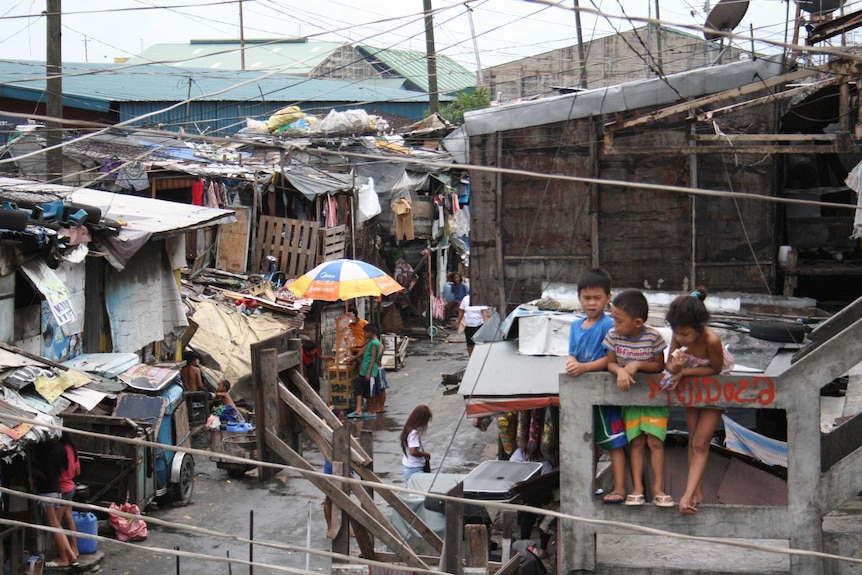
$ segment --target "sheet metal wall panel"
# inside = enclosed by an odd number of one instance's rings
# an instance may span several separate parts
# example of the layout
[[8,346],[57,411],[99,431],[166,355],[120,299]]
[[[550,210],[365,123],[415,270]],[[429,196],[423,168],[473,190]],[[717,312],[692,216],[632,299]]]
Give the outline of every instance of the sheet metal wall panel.
[[[221,102],[198,101],[190,103],[188,110],[185,105],[135,121],[132,125],[142,127],[154,127],[162,123],[168,130],[174,130],[181,126],[188,132],[197,134],[204,130],[209,134],[217,134],[223,136],[230,136],[246,125],[246,118],[265,120],[276,111],[295,102],[237,102],[225,101]],[[363,109],[369,113],[391,114],[417,121],[423,118],[428,108],[427,102],[371,102],[362,104],[347,102],[324,101],[301,102],[300,106],[307,114],[318,115],[326,115],[331,110]],[[173,104],[172,102],[122,102],[117,104],[119,111],[119,121],[123,122],[155,112]]]

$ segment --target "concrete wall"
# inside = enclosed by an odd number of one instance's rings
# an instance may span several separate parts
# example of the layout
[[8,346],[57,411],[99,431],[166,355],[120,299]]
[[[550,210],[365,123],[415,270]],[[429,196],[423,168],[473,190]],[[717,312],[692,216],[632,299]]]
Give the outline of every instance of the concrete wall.
[[[666,75],[712,64],[720,52],[718,42],[708,42],[701,37],[666,28],[644,27],[586,42],[584,46],[587,84],[583,87],[594,88],[657,76],[659,71]],[[578,87],[581,83],[581,63],[577,46],[573,45],[534,56],[488,68],[483,71],[483,76],[491,91],[492,99],[508,100],[554,92],[553,87]],[[743,51],[730,46],[722,58],[723,62],[738,60]]]

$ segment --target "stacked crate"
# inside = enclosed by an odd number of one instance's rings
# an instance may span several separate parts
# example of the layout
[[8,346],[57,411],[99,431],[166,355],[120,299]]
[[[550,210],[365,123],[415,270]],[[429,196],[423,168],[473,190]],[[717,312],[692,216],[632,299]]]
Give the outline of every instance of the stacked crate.
[[352,392],[352,384],[357,374],[357,367],[355,363],[348,364],[332,362],[328,366],[327,371],[328,393],[328,403],[337,407],[348,408]]

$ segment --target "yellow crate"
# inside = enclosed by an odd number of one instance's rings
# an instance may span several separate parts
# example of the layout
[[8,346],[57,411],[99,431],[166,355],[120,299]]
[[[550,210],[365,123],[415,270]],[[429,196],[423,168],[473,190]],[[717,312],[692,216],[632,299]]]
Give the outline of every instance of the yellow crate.
[[352,392],[352,384],[357,374],[357,366],[354,364],[347,365],[343,364],[330,364],[327,369],[328,397],[329,403],[338,407],[344,408],[348,407]]

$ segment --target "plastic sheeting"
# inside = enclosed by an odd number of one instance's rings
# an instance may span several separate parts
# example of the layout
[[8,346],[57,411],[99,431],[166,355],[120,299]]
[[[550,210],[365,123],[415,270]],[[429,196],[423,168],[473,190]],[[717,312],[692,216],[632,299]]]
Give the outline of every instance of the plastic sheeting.
[[343,181],[324,174],[314,175],[289,172],[284,172],[283,174],[287,181],[309,200],[313,201],[317,196],[339,192],[349,191],[352,187],[352,183]]
[[251,367],[251,344],[279,335],[290,328],[289,324],[270,314],[247,315],[213,301],[189,302],[193,309],[192,319],[199,327],[189,343],[193,349],[205,352],[216,362],[217,366],[213,367],[206,361],[202,361],[202,369],[211,380],[228,379],[232,385],[231,394],[234,400],[244,399],[250,404],[255,403],[250,383]]
[[[153,342],[166,340],[169,345],[174,343],[188,325],[176,280],[172,272],[163,262],[163,246],[160,241],[142,248],[134,257],[130,266],[121,273],[106,267],[106,303],[111,329],[113,349],[118,352],[135,352]],[[139,321],[145,317],[149,321]]]

